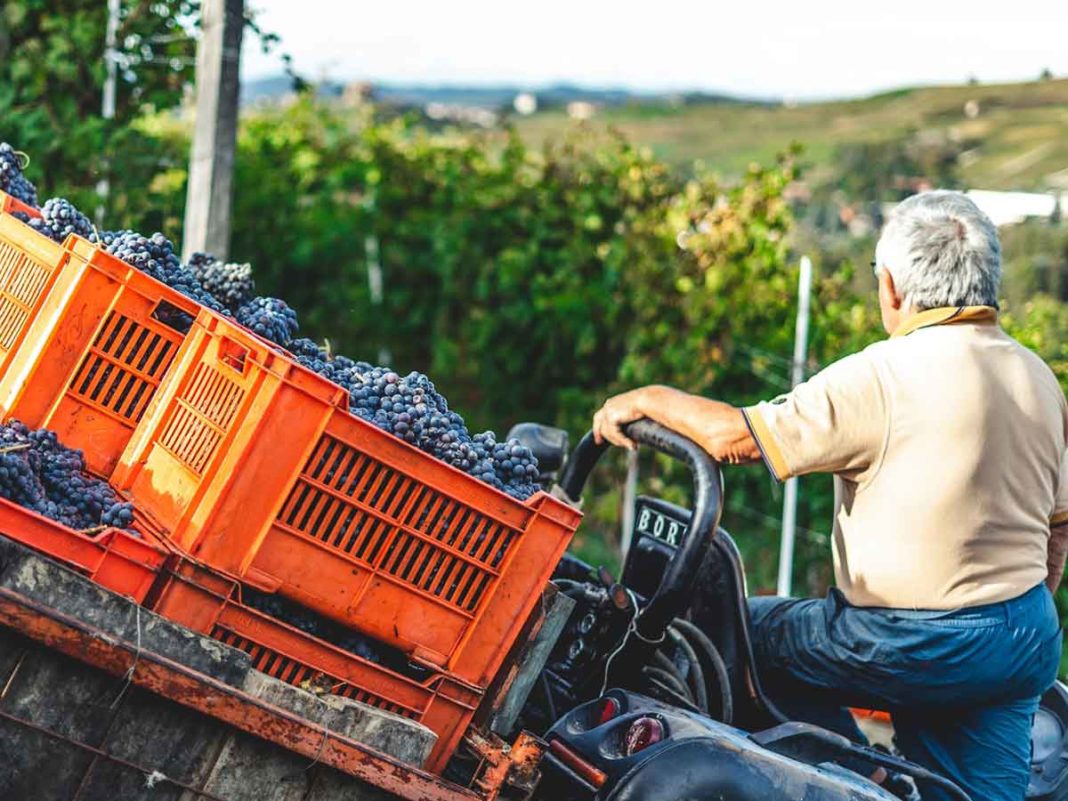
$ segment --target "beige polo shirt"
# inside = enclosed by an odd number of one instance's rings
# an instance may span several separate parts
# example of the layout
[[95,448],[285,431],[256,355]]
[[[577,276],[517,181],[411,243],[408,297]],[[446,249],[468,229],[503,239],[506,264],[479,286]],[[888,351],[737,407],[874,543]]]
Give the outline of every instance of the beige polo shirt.
[[907,320],[891,338],[838,361],[782,397],[744,410],[770,470],[780,480],[817,471],[837,475],[833,549],[836,583],[851,603],[862,606],[948,610],[1014,598],[1044,581],[1050,525],[1068,520],[1068,404],[1050,368],[996,325],[996,310],[986,307],[928,310]]

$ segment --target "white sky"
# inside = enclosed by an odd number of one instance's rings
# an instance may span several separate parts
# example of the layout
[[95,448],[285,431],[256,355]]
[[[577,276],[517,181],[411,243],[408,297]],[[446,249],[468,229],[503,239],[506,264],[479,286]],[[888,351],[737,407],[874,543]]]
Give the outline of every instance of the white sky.
[[[309,78],[357,79],[426,84],[517,84],[533,88],[555,82],[640,89],[705,89],[745,95],[801,98],[854,95],[919,83],[958,83],[973,75],[985,82],[1033,78],[1046,66],[1059,76],[1068,76],[1068,0],[818,0],[648,1],[542,0],[533,3],[514,0],[246,0],[266,30],[279,33],[299,72]],[[279,60],[246,45],[242,68],[245,78],[279,74]]]

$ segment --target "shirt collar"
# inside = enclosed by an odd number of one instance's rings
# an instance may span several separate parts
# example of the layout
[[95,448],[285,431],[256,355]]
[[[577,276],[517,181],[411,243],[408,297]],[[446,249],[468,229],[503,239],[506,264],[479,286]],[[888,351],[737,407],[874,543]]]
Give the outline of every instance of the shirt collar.
[[934,308],[916,313],[906,318],[893,333],[892,337],[898,337],[905,336],[919,329],[937,325],[963,323],[982,323],[991,324],[996,323],[998,314],[997,309],[991,306],[959,306],[955,307]]

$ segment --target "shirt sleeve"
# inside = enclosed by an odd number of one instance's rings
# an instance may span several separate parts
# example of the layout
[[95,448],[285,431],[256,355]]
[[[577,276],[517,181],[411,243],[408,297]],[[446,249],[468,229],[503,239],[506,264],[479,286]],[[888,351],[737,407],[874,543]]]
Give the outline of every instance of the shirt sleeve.
[[1068,449],[1062,455],[1056,499],[1054,510],[1051,520],[1051,526],[1057,526],[1068,522]]
[[870,349],[836,362],[783,396],[743,410],[748,424],[769,469],[778,480],[814,472],[830,472],[858,482],[873,475],[884,451],[888,429],[888,407]]

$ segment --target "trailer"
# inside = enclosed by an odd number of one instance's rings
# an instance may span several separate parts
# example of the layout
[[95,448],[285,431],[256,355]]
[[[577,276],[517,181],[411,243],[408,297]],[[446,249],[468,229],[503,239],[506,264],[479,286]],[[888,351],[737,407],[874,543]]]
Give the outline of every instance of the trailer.
[[542,744],[527,736],[510,747],[489,734],[471,739],[465,747],[482,752],[484,764],[475,787],[461,787],[422,769],[437,737],[421,724],[350,699],[306,691],[254,669],[249,654],[171,622],[9,538],[0,536],[0,799],[91,801],[167,799],[226,801],[320,801],[399,798],[409,801],[491,801],[507,790],[510,798],[534,786]]

